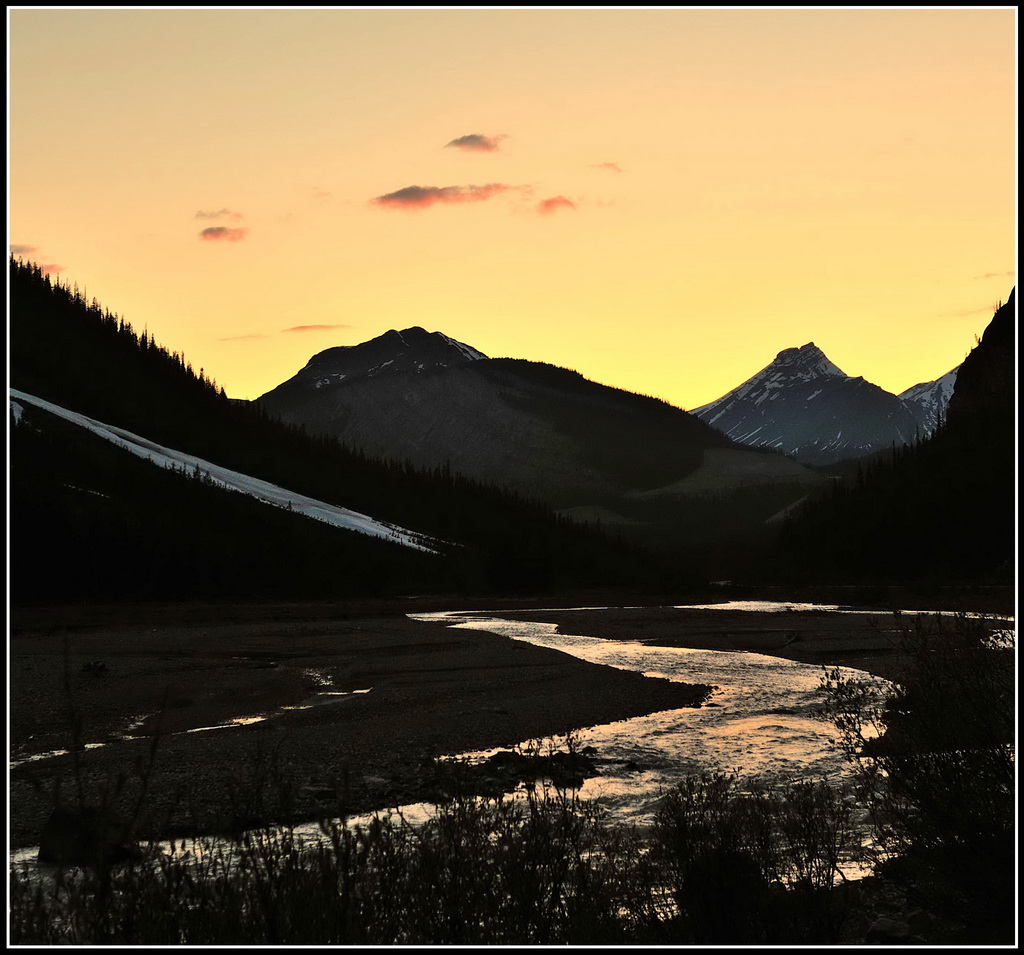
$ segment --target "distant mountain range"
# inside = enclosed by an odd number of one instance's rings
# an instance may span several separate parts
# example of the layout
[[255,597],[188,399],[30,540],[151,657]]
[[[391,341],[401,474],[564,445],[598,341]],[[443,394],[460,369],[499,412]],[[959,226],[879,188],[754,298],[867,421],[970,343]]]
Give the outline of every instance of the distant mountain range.
[[668,498],[751,485],[817,483],[817,476],[778,455],[750,452],[688,413],[665,402],[592,382],[574,371],[532,361],[488,358],[478,350],[439,333],[413,327],[389,332],[362,344],[318,352],[296,375],[257,400],[260,407],[283,420],[387,457],[407,459],[420,466],[443,467],[542,499],[574,517],[624,525],[637,523],[622,512],[630,501]]
[[[865,482],[864,513],[852,518],[860,499],[816,492],[854,485],[873,465],[866,463],[845,483],[802,465],[910,441],[945,416],[934,439],[905,446],[910,464],[894,474],[909,537],[921,536],[931,514],[960,515],[962,550],[985,555],[1005,506],[1005,488],[990,489],[989,475],[1013,476],[1013,467],[989,450],[1014,451],[999,411],[1012,387],[1012,323],[1002,310],[979,351],[959,370],[896,395],[840,371],[813,343],[781,352],[774,363],[722,399],[691,414],[662,401],[596,383],[569,369],[518,359],[494,358],[443,334],[415,326],[316,354],[297,374],[254,402],[235,402],[186,360],[34,267],[12,262],[9,337],[14,424],[11,431],[11,553],[18,557],[11,583],[21,598],[338,595],[344,593],[518,591],[570,586],[671,586],[670,581],[712,579],[775,564],[775,534],[818,499],[833,504],[791,534],[792,553],[812,561],[814,535],[828,534],[838,552],[877,562],[869,543],[856,537],[882,510]],[[301,517],[312,508],[355,534]],[[116,447],[107,433],[132,437],[133,454]],[[394,546],[409,531],[428,548]],[[140,451],[176,468],[170,472],[132,455]],[[931,536],[923,552],[942,552]],[[732,437],[718,430],[732,418]]]
[[826,357],[813,341],[800,347],[783,349],[768,366],[718,399],[691,411],[694,415],[741,444],[775,449],[809,465],[827,465],[846,458],[861,457],[892,445],[901,446],[932,433],[945,411],[956,379],[956,368],[934,381],[918,384],[897,396],[859,377],[850,377]]
[[915,411],[925,434],[932,434],[945,416],[958,376],[960,365],[935,380],[914,385],[897,396]]

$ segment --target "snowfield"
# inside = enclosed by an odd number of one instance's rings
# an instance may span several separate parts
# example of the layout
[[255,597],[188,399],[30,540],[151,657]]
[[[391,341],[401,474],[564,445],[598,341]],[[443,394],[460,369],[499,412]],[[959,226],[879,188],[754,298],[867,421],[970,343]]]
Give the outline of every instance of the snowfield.
[[189,454],[164,447],[125,430],[103,423],[15,389],[10,389],[10,396],[16,419],[20,419],[22,406],[34,406],[79,426],[161,467],[183,469],[191,473],[198,473],[224,488],[246,494],[268,504],[286,509],[340,528],[386,539],[424,552],[437,553],[442,542],[339,506],[319,501],[255,478],[230,470]]

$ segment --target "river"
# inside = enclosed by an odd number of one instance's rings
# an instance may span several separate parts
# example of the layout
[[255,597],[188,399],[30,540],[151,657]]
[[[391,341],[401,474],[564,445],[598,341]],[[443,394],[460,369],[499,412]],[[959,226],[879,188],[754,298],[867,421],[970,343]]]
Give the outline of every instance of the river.
[[[579,746],[593,746],[602,759],[600,776],[585,780],[579,796],[594,800],[619,820],[644,825],[651,821],[660,794],[685,775],[704,770],[729,772],[775,784],[804,779],[840,780],[848,771],[832,725],[823,718],[822,667],[751,652],[727,652],[651,646],[642,643],[558,633],[556,623],[514,621],[482,612],[411,614],[414,619],[491,632],[569,654],[584,660],[674,681],[715,685],[715,691],[705,706],[664,711],[582,730],[578,733]],[[861,671],[839,668],[846,676],[884,682]],[[486,757],[494,750],[460,755],[470,759]],[[761,604],[751,608],[762,612],[770,607]],[[792,609],[793,605],[780,604],[778,609]]]
[[[613,821],[646,825],[651,821],[660,795],[685,775],[705,770],[725,771],[775,784],[811,779],[839,781],[849,772],[831,723],[822,718],[822,668],[762,654],[650,646],[640,642],[558,633],[556,623],[510,620],[489,612],[454,612],[410,614],[410,619],[446,623],[451,627],[482,630],[563,652],[587,661],[676,681],[714,685],[714,692],[705,706],[664,711],[578,731],[578,746],[594,746],[600,760],[601,775],[585,781],[578,795],[607,809]],[[807,609],[843,613],[843,608],[818,605],[759,604],[722,604],[688,608],[762,611]],[[401,807],[403,817],[413,822],[429,817],[432,807],[423,803]],[[37,850],[30,848],[11,853],[10,863],[19,865],[33,860]],[[297,830],[298,838],[316,839],[320,829],[314,824]],[[494,751],[452,755],[457,758],[480,759]],[[844,670],[847,675],[883,682],[859,670]],[[523,740],[522,747],[538,742]]]

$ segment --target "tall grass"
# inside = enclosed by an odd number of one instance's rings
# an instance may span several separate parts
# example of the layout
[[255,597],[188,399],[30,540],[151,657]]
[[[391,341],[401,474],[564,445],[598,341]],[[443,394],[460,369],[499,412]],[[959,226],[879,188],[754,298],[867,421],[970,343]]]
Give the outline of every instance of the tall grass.
[[[587,944],[836,940],[842,922],[840,907],[830,902],[837,871],[833,861],[846,830],[827,821],[845,817],[821,786],[798,787],[781,796],[741,793],[732,777],[693,777],[668,795],[655,828],[647,833],[611,825],[599,809],[565,788],[531,786],[517,799],[456,794],[440,803],[435,816],[418,827],[399,818],[376,816],[367,824],[323,820],[318,844],[305,847],[290,827],[249,831],[233,843],[176,842],[170,852],[151,852],[145,862],[100,870],[70,869],[49,882],[14,872],[11,887],[11,941],[17,944]],[[809,827],[817,836],[811,845],[799,834]]]
[[[150,850],[126,863],[58,868],[51,878],[14,870],[10,896],[10,941],[15,944],[226,945],[257,944],[529,944],[818,945],[855,941],[846,925],[866,896],[845,883],[842,865],[862,848],[854,814],[867,809],[874,839],[873,858],[885,895],[954,927],[954,941],[1003,943],[1014,934],[1014,669],[1009,640],[991,641],[990,626],[967,618],[930,622],[917,618],[902,634],[908,677],[891,690],[832,671],[826,678],[831,718],[855,768],[856,789],[848,791],[817,781],[774,789],[722,773],[692,775],[664,794],[654,825],[646,832],[613,824],[596,805],[579,799],[572,786],[531,781],[516,798],[472,795],[464,767],[454,764],[431,819],[414,827],[395,814],[356,824],[344,815],[320,821],[320,841],[310,846],[292,826],[250,829],[229,840],[175,842],[169,851]],[[263,806],[267,788],[249,787]],[[251,807],[239,804],[234,815],[245,819]]]

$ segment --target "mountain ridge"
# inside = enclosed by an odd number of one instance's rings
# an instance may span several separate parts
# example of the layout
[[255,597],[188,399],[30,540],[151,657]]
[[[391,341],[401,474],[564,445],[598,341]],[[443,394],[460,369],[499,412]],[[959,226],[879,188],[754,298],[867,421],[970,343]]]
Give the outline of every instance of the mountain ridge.
[[809,465],[831,465],[844,458],[861,457],[894,444],[901,446],[932,432],[945,411],[957,369],[934,381],[917,384],[898,397],[861,377],[849,376],[831,361],[812,341],[802,346],[780,350],[772,362],[718,399],[693,409],[692,413],[739,443],[755,447],[770,447]]
[[[480,479],[512,483],[560,508],[605,503],[609,496],[672,484],[699,467],[704,448],[728,448],[734,443],[686,412],[659,399],[594,382],[574,370],[524,359],[492,358],[439,332],[413,335],[415,348],[406,348],[407,330],[392,330],[344,351],[329,349],[314,355],[298,373],[256,400],[261,407],[285,420],[389,457],[406,457],[424,467],[445,464]],[[444,348],[444,361],[429,352],[440,342]]]
[[832,493],[814,500],[784,523],[778,554],[779,564],[802,581],[824,579],[849,581],[915,579],[938,581],[974,580],[1002,583],[1015,579],[1016,485],[1015,298],[1014,291],[996,311],[980,340],[959,368],[944,418],[932,434],[919,442],[877,456],[835,487]]
[[664,561],[593,530],[558,518],[549,507],[441,468],[419,469],[406,460],[385,460],[273,420],[252,402],[233,402],[204,374],[125,322],[39,269],[11,258],[9,293],[10,387],[151,442],[308,498],[453,544],[441,557],[333,526],[210,485],[207,475],[159,468],[89,431],[29,404],[12,406],[10,478],[12,594],[44,602],[88,596],[135,599],[216,594],[296,596],[417,591],[513,592],[523,588],[636,584],[678,576]]
[[403,372],[421,373],[435,368],[488,358],[483,353],[440,332],[428,332],[420,326],[411,326],[404,329],[391,329],[372,339],[353,345],[334,346],[314,354],[301,370],[277,387],[287,389],[302,387],[322,388],[336,386],[344,381],[386,373]]

